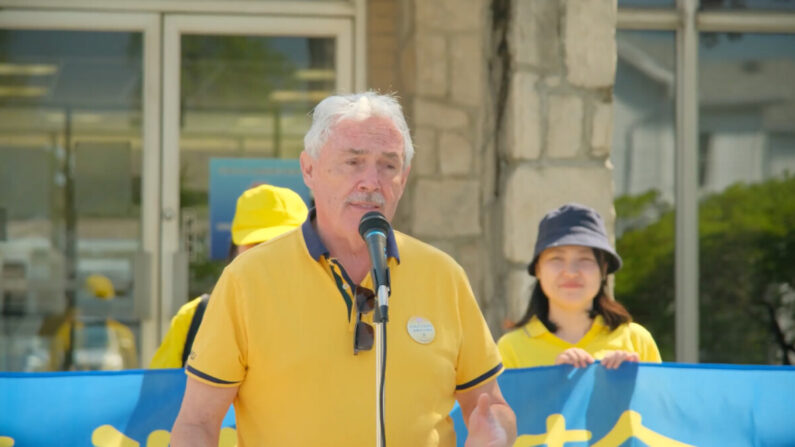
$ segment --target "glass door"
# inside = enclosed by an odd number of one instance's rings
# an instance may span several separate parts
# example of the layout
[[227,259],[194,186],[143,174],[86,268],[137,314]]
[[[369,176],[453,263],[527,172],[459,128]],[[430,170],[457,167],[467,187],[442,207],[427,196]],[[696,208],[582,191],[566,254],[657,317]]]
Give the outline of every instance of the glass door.
[[91,13],[0,11],[0,267],[0,371],[110,370],[140,367],[157,344],[156,286],[157,261],[152,255],[157,247],[159,162],[159,20],[158,15]]
[[[354,89],[353,56],[353,23],[352,19],[167,15],[164,20],[164,100],[163,215],[169,217],[163,223],[162,264],[162,315],[173,315],[187,300],[210,291],[226,261],[225,256],[213,255],[210,244],[210,232],[228,235],[228,225],[213,229],[209,201],[214,163],[228,162],[232,159],[247,159],[243,164],[229,164],[243,170],[270,160],[296,160],[303,147],[303,137],[310,124],[309,112],[323,98],[335,92],[348,92]],[[235,194],[228,199],[227,208],[234,209]],[[164,331],[170,320],[163,318]],[[255,175],[254,181],[268,181]],[[252,175],[252,169],[240,175]]]

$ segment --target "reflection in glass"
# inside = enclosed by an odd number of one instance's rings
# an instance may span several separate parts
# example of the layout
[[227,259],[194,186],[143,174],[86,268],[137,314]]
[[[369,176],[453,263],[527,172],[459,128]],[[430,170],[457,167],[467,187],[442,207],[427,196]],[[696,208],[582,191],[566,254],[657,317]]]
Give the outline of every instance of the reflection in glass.
[[136,349],[139,324],[133,313],[133,260],[140,248],[141,120],[142,45],[139,33],[28,31],[0,30],[0,266],[0,371],[16,371],[137,368],[138,364]]
[[330,38],[184,35],[181,40],[181,98],[180,179],[181,233],[190,261],[189,296],[176,298],[182,302],[211,290],[226,261],[209,260],[209,229],[208,206],[209,162],[211,158],[265,158],[296,159],[303,149],[303,137],[310,125],[309,113],[320,100],[334,92],[336,87],[335,40]]
[[791,0],[701,0],[699,5],[702,10],[713,10],[718,9],[741,10],[795,10],[795,3]]
[[699,112],[700,138],[699,157],[700,313],[701,361],[733,363],[790,363],[795,360],[795,279],[792,261],[795,254],[795,115],[795,35],[755,34],[712,34],[701,35],[699,53]]
[[618,60],[614,93],[614,128],[611,161],[614,166],[616,221],[616,242],[618,251],[624,260],[624,266],[616,276],[615,289],[617,299],[626,305],[635,319],[651,331],[660,348],[664,360],[671,362],[674,358],[674,159],[675,138],[674,123],[675,75],[674,34],[670,32],[617,31]]
[[618,0],[618,7],[643,8],[666,8],[670,9],[675,7],[675,0]]

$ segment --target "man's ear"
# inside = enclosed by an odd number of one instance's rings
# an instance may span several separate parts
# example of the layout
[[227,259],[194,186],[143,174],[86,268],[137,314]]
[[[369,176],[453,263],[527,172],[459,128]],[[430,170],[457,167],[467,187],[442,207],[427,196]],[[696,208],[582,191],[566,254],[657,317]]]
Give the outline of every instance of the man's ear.
[[411,166],[409,166],[405,168],[401,174],[400,183],[400,190],[399,194],[396,199],[398,199],[402,198],[403,192],[405,191],[405,187],[408,179]]
[[314,160],[306,151],[302,151],[299,158],[301,172],[305,184],[311,189],[312,185],[313,174]]
[[404,169],[402,176],[401,182],[403,187],[405,187],[411,168],[411,164]]

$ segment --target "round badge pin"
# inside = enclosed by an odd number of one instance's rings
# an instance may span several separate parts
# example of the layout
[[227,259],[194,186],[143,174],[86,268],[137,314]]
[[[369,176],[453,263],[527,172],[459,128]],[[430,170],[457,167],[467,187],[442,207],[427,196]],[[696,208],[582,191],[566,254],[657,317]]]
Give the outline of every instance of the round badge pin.
[[435,329],[432,323],[428,320],[424,318],[415,316],[409,319],[407,325],[407,330],[412,339],[421,344],[427,344],[433,341],[435,337]]

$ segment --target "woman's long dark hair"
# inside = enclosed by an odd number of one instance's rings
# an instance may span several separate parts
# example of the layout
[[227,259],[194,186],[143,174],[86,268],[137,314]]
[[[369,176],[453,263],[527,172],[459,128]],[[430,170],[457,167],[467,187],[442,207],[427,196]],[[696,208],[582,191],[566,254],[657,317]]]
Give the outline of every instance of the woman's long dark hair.
[[[632,318],[627,309],[613,298],[607,284],[606,270],[607,260],[605,253],[597,249],[593,249],[594,253],[602,274],[602,279],[599,291],[594,299],[592,308],[589,312],[589,317],[593,319],[597,315],[601,315],[608,327],[613,331],[622,324],[631,322]],[[515,329],[527,324],[535,315],[551,333],[555,333],[558,329],[556,324],[549,319],[549,300],[543,291],[539,281],[537,281],[532,291],[528,308],[524,316],[514,324]]]
[[232,241],[230,239],[230,242],[227,255],[227,263],[231,263],[237,255],[237,250],[238,246]]

